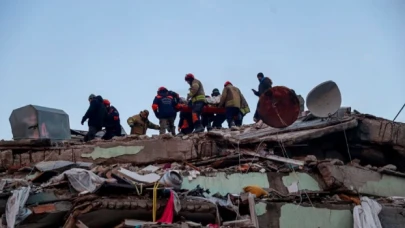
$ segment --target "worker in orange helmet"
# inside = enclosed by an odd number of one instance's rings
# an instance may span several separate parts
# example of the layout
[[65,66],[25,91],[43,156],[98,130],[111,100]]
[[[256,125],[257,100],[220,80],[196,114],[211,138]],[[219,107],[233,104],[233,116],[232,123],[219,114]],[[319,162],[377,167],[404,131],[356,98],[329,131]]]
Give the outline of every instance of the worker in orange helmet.
[[153,101],[152,108],[155,114],[156,118],[160,119],[159,120],[160,130],[160,134],[164,134],[166,133],[166,129],[174,136],[176,135],[174,121],[176,117],[177,114],[178,104],[175,99],[171,96],[169,95],[169,91],[164,87],[160,87],[157,92],[158,93],[156,97],[155,97]]
[[203,86],[201,82],[195,78],[193,74],[189,73],[185,75],[185,81],[190,85],[189,92],[187,96],[187,100],[191,100],[192,106],[192,117],[194,128],[194,133],[204,132],[204,128],[201,123],[201,116],[203,109],[205,105],[205,94]]
[[101,139],[108,140],[116,136],[121,136],[121,128],[119,114],[118,110],[113,106],[111,106],[111,104],[109,100],[104,98],[103,103],[106,108],[107,112],[107,116],[105,121],[104,122],[106,132],[105,133]]

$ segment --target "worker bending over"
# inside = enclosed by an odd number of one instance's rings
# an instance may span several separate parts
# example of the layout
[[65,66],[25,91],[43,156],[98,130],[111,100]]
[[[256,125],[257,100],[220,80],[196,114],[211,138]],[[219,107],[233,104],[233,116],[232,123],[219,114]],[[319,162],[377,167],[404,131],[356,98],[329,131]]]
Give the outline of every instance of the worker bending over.
[[104,125],[104,122],[106,118],[107,114],[106,108],[103,104],[103,98],[100,96],[96,96],[93,94],[91,94],[88,99],[88,100],[90,104],[88,109],[85,114],[82,118],[81,122],[82,126],[87,119],[88,119],[88,126],[89,128],[84,140],[86,142],[94,139],[97,132],[101,130]]
[[189,73],[185,75],[185,80],[190,86],[189,92],[187,96],[187,100],[191,99],[192,105],[192,119],[194,127],[194,133],[204,132],[204,128],[201,123],[201,116],[205,103],[205,94],[204,89],[202,84],[199,80],[195,79],[194,75],[190,73]]
[[174,122],[176,117],[178,106],[177,108],[178,103],[176,101],[173,97],[169,95],[169,91],[164,87],[160,87],[157,92],[157,96],[155,97],[153,101],[152,108],[155,114],[156,118],[160,119],[159,120],[160,130],[160,134],[165,134],[167,129],[173,136],[176,135]]
[[[178,124],[178,128],[179,134],[176,136],[183,136],[192,133],[194,128],[192,120],[192,113],[188,112],[180,111],[180,119]],[[188,103],[185,98],[180,98],[180,104],[185,105],[187,105],[191,107],[191,101]]]
[[143,110],[137,115],[132,116],[127,119],[127,122],[131,129],[131,135],[145,135],[148,128],[151,129],[159,130],[160,128],[160,126],[153,123],[148,120],[149,112],[148,110]]
[[225,107],[226,109],[226,119],[228,123],[228,127],[231,128],[236,126],[235,121],[235,119],[239,126],[240,123],[241,125],[242,114],[241,110],[243,109],[245,113],[247,111],[246,107],[247,103],[244,97],[240,91],[237,87],[233,86],[231,82],[227,81],[226,83],[225,81],[224,87],[218,107]]
[[104,125],[106,131],[102,138],[102,139],[107,140],[111,139],[115,136],[121,136],[121,128],[119,114],[118,110],[113,106],[111,106],[110,102],[108,99],[104,99],[103,104],[105,105],[107,112],[107,117]]

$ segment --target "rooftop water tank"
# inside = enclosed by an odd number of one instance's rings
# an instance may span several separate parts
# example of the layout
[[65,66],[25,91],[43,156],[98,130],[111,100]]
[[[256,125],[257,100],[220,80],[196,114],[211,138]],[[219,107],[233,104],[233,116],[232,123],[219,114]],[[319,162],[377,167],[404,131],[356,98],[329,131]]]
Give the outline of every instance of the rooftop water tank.
[[27,139],[49,139],[53,141],[67,140],[71,139],[70,127],[68,114],[62,110],[50,108],[34,105],[29,105],[13,110],[11,114],[9,119],[11,127],[14,140]]

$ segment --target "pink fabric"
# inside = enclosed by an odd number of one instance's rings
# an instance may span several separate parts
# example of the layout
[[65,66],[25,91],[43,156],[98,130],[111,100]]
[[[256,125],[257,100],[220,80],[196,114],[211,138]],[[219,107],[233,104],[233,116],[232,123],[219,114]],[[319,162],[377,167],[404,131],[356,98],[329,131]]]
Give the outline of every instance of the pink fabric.
[[157,222],[169,224],[172,224],[173,220],[174,212],[174,195],[172,191],[170,192],[170,196],[165,209],[162,216]]

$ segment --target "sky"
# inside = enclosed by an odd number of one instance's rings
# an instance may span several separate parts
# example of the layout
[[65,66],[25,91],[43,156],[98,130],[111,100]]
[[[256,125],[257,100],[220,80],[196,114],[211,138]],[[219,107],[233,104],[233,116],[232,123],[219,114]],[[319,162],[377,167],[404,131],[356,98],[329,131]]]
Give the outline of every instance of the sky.
[[[184,80],[185,73],[193,73],[203,84],[207,95],[215,88],[222,90],[224,82],[229,80],[240,89],[253,111],[244,118],[244,123],[252,123],[257,100],[250,89],[258,87],[257,73],[262,72],[273,80],[274,85],[282,85],[293,89],[305,98],[311,89],[324,81],[333,80],[338,84],[342,94],[342,106],[349,106],[356,110],[393,120],[405,100],[405,0],[342,0],[338,1],[306,0],[275,1],[271,0],[186,0],[154,1],[129,0],[111,1],[104,0],[68,1],[39,0],[35,1],[5,0],[0,2],[0,93],[2,101],[0,116],[0,139],[12,139],[9,117],[14,109],[31,104],[64,110],[69,116],[71,129],[87,130],[87,126],[79,124],[88,106],[88,96],[93,93],[108,99],[119,110],[123,127],[129,133],[127,118],[145,109],[151,110],[151,104],[158,88],[164,86],[185,96],[189,87]],[[396,120],[405,122],[405,110]],[[150,115],[150,121],[158,123],[154,115]],[[159,134],[154,130],[148,130],[148,134]]]

